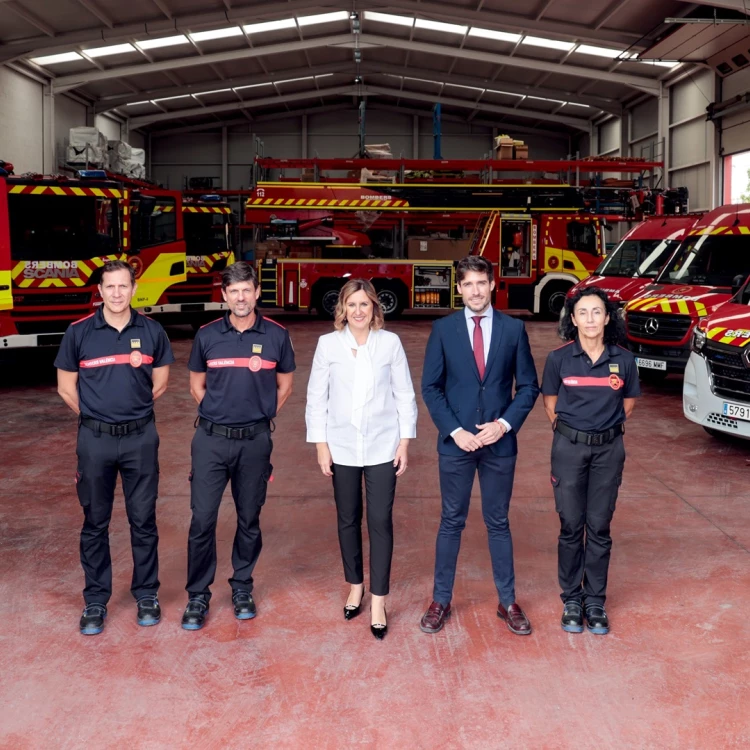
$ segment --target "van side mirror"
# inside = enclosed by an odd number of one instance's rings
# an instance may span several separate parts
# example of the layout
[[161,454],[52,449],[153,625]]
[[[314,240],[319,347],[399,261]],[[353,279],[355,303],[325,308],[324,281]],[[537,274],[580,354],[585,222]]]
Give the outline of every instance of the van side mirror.
[[157,201],[155,197],[149,196],[141,196],[139,206],[139,212],[142,216],[146,217],[150,217],[154,213],[156,206]]
[[733,278],[732,283],[732,295],[735,296],[743,285],[745,281],[745,276],[738,274]]

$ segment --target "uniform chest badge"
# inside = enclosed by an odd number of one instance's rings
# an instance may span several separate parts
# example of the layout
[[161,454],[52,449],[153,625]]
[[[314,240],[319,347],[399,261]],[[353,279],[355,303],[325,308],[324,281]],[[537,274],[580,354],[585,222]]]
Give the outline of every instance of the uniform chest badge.
[[130,341],[131,349],[140,349],[141,347],[141,340],[139,339],[131,339]]
[[619,364],[609,364],[609,369],[610,373],[619,373]]
[[143,357],[140,351],[135,350],[131,352],[130,357],[130,363],[132,367],[137,368],[141,366],[143,361]]
[[250,358],[248,366],[252,372],[256,372],[260,370],[262,366],[262,359],[258,356],[254,356]]
[[618,390],[623,386],[623,381],[616,374],[612,374],[609,379],[609,383],[610,387],[614,390]]
[[261,354],[262,352],[262,344],[253,344],[252,347],[252,353],[255,354]]

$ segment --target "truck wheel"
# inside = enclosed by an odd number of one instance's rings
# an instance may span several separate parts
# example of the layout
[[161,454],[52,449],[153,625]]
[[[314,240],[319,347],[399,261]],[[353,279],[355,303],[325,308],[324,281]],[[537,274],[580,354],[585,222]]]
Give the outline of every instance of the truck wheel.
[[316,306],[319,318],[330,320],[334,318],[336,306],[339,298],[339,287],[326,287],[321,291],[321,295]]
[[542,294],[540,308],[540,314],[547,318],[558,320],[563,309],[567,293],[572,286],[572,284],[562,282],[550,284],[545,288]]
[[399,294],[395,289],[389,287],[385,287],[378,290],[377,295],[383,311],[385,318],[390,320],[399,317],[404,308],[402,301]]

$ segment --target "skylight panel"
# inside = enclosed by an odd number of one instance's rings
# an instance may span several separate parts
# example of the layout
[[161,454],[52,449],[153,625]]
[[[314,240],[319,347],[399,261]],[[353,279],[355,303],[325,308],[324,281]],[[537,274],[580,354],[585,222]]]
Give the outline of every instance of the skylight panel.
[[415,21],[415,27],[417,28],[447,33],[462,35],[466,34],[468,27],[455,24],[441,22],[418,18]]
[[289,79],[273,81],[273,83],[278,84],[284,84],[289,83],[309,80],[313,80],[315,76],[308,76],[304,77]]
[[238,36],[242,35],[242,29],[239,27],[227,27],[213,30],[193,33],[189,34],[190,39],[195,42],[207,41],[212,40]]
[[575,53],[579,53],[594,56],[598,56],[613,59],[618,58],[627,59],[628,55],[624,50],[611,49],[588,45],[580,45],[575,49]]
[[144,50],[156,49],[190,43],[186,36],[182,35],[168,37],[162,38],[141,40],[136,42],[136,46]]
[[93,58],[127,53],[136,51],[132,44],[127,43],[114,45],[103,47],[83,50],[86,56]]
[[83,59],[81,55],[76,52],[65,52],[41,57],[31,58],[31,62],[44,66],[81,60]]
[[273,21],[261,22],[243,26],[244,31],[248,34],[252,34],[296,27],[296,23],[294,18],[288,18]]
[[312,15],[308,16],[298,17],[297,22],[300,27],[318,24],[322,24],[345,20],[349,20],[349,13],[346,11],[337,11],[329,13]]
[[414,18],[377,12],[367,10],[369,11],[365,11],[365,19],[385,23],[409,27],[413,26],[414,22]]
[[248,89],[261,87],[265,86],[269,86],[273,83],[269,81],[261,83],[254,84],[235,87],[232,89],[236,92],[237,91]]
[[192,95],[195,97],[205,96],[208,95],[229,92],[234,89],[228,88],[223,89],[202,92],[198,92]]
[[487,89],[487,92],[490,93],[508,96],[511,96],[524,99],[526,95],[523,95],[516,93],[504,91]]
[[507,32],[499,31],[477,27],[472,27],[469,31],[469,36],[477,37],[512,43],[516,43],[521,39],[521,35]]
[[188,94],[183,95],[179,95],[168,97],[153,99],[151,103],[156,103],[175,100],[187,98],[191,98],[192,95]]
[[533,36],[525,36],[520,44],[527,45],[550,49],[565,51],[570,51],[575,45],[571,42],[567,42],[539,37]]
[[552,99],[541,97],[536,96],[528,95],[528,99],[536,100],[540,101],[549,102],[560,104],[566,104],[567,102],[560,100]]
[[581,108],[590,108],[590,106],[585,104],[574,102],[566,102],[567,107],[568,106],[573,106]]
[[142,101],[130,103],[127,103],[126,106],[140,106],[154,103],[150,100],[146,100]]

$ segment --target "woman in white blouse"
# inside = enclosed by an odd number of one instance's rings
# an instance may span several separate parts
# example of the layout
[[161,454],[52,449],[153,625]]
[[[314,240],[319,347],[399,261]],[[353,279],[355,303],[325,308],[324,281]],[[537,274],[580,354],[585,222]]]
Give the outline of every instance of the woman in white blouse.
[[364,475],[370,550],[371,632],[380,640],[387,632],[385,597],[388,593],[393,544],[392,511],[397,477],[406,471],[409,440],[416,437],[417,406],[405,352],[397,335],[383,330],[383,312],[372,284],[364,279],[350,279],[341,290],[335,314],[334,332],[320,337],[314,357],[308,386],[306,414],[307,442],[316,443],[318,463],[324,475],[332,477],[338,520],[338,533],[346,581],[352,586],[343,612],[346,620],[352,619],[360,613],[364,590],[361,524],[363,511],[362,480]]

